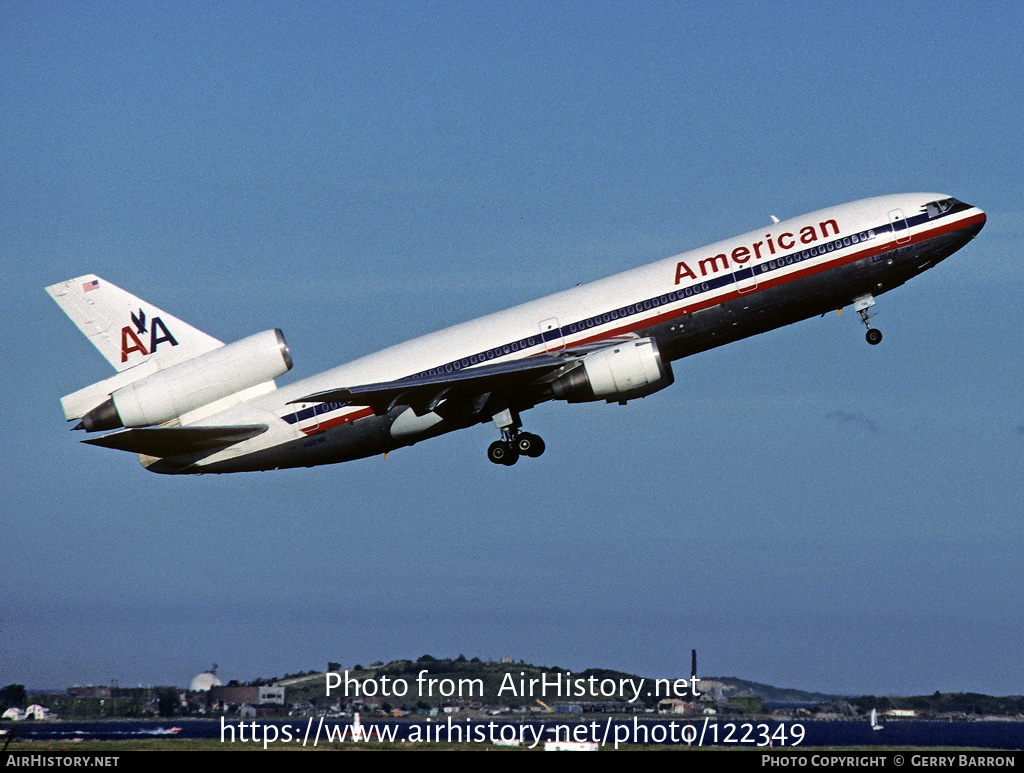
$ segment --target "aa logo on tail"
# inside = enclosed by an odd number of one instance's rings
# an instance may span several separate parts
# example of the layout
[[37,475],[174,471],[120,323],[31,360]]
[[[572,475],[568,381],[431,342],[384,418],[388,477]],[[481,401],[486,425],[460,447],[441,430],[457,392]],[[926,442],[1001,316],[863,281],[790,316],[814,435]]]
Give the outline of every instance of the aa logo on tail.
[[178,343],[159,317],[154,317],[149,326],[149,346],[148,351],[140,336],[144,337],[147,333],[146,314],[140,307],[138,314],[131,312],[131,319],[134,326],[124,326],[121,331],[121,362],[127,362],[129,353],[138,352],[145,357],[156,351],[160,343],[167,342],[176,347]]

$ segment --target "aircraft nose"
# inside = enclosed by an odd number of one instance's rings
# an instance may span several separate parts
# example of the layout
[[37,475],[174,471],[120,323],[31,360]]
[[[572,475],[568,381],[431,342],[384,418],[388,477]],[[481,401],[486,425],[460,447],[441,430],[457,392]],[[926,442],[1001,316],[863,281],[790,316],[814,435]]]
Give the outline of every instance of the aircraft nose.
[[970,228],[970,233],[971,237],[975,236],[984,226],[987,221],[987,216],[984,211],[977,207],[972,208],[976,210],[977,214],[972,220],[972,224]]

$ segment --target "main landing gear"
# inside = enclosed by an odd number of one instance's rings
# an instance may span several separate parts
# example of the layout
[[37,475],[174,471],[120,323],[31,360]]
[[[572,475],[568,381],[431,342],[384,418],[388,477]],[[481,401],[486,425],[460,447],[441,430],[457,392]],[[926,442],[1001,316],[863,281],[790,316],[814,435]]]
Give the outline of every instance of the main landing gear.
[[866,340],[871,345],[876,345],[880,343],[882,339],[882,334],[880,330],[871,327],[868,320],[876,314],[870,314],[866,311],[875,304],[872,295],[865,295],[854,300],[854,308],[860,316],[861,320],[867,329],[866,336]]
[[538,457],[545,451],[545,443],[540,436],[530,433],[520,431],[521,424],[519,420],[518,414],[507,408],[493,415],[493,420],[500,430],[502,438],[490,444],[487,453],[488,458],[491,462],[508,466],[514,465],[521,456]]
[[529,457],[538,457],[545,451],[545,443],[540,436],[530,433],[519,432],[507,439],[503,435],[503,439],[492,442],[487,451],[488,458],[492,463],[510,466],[516,463],[521,455]]

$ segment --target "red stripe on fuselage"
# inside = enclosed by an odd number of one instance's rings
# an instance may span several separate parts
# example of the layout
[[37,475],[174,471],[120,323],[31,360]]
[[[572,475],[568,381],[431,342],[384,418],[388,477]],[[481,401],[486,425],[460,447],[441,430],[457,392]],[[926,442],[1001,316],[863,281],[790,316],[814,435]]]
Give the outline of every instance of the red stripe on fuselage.
[[[891,232],[888,239],[872,246],[835,259],[809,266],[757,284],[754,289],[743,292],[732,290],[693,304],[639,320],[549,349],[534,354],[541,354],[561,351],[568,347],[583,345],[650,327],[743,297],[750,297],[762,291],[817,274],[854,262],[915,244],[944,234],[982,224],[986,221],[986,214],[980,213],[967,219],[942,225],[914,235],[904,243],[896,243]],[[306,435],[314,434],[373,415],[373,410],[367,407],[321,423],[314,427],[300,430]],[[758,267],[771,260],[785,260],[785,255],[756,263]]]
[[[637,321],[562,345],[556,349],[545,350],[540,354],[560,351],[566,348],[594,343],[603,339],[637,331],[728,302],[742,296],[750,297],[763,290],[774,288],[792,281],[824,272],[850,263],[917,243],[951,232],[964,229],[986,221],[984,212],[965,220],[943,225],[915,235],[906,242],[898,244],[891,238],[881,243],[839,258],[806,267],[778,277],[759,282],[754,289],[743,292],[732,290],[696,303]],[[772,259],[776,260],[785,259],[783,255]],[[762,261],[758,266],[770,261]]]
[[317,426],[308,428],[299,428],[306,436],[319,433],[340,425],[350,423],[362,418],[373,415],[373,409],[366,407],[326,421],[320,422]]

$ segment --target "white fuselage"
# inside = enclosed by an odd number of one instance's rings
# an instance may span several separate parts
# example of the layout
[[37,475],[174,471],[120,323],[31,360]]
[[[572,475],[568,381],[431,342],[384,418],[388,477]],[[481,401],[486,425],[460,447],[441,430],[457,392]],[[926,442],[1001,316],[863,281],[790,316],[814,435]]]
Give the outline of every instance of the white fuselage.
[[[314,465],[378,454],[467,424],[448,424],[439,418],[398,421],[401,408],[381,417],[365,406],[290,402],[318,392],[409,377],[457,371],[485,363],[522,358],[629,334],[654,337],[667,361],[853,303],[856,298],[881,294],[937,262],[968,242],[986,221],[982,210],[957,202],[939,194],[907,194],[872,198],[817,211],[410,340],[283,387],[194,422],[195,426],[270,424],[268,432],[201,458],[143,459],[143,463],[160,472],[224,472]],[[532,396],[522,408],[540,401]]]

